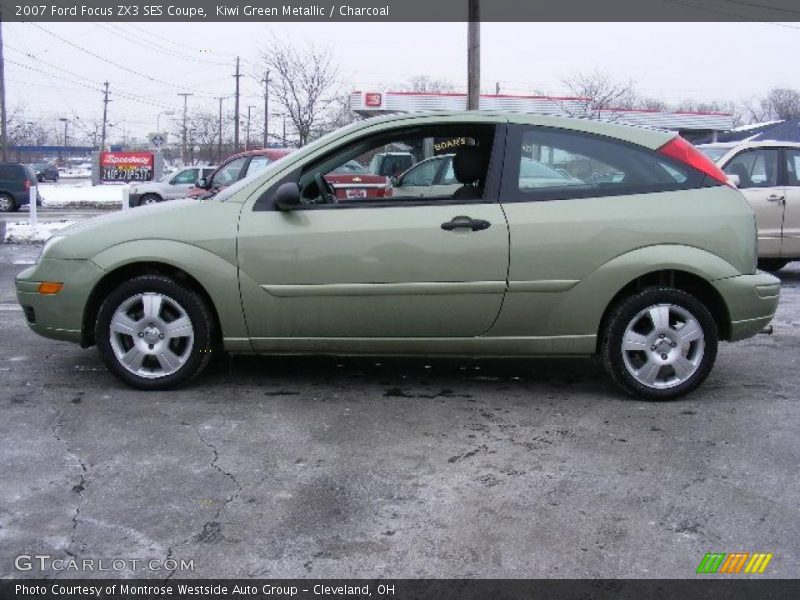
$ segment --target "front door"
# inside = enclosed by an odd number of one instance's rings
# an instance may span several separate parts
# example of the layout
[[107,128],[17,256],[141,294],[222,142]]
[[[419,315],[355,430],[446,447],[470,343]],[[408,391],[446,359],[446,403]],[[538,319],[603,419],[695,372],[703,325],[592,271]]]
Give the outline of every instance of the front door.
[[[499,314],[505,289],[508,264],[508,230],[504,213],[488,189],[480,200],[460,201],[448,197],[406,197],[339,199],[333,189],[320,190],[315,186],[344,161],[357,159],[367,165],[371,154],[383,147],[426,148],[418,139],[381,139],[379,148],[361,140],[358,148],[333,151],[334,156],[304,169],[297,182],[309,203],[296,211],[244,209],[240,222],[239,259],[243,303],[251,338],[256,349],[271,349],[275,338],[458,338],[479,336],[489,330]],[[476,143],[491,144],[494,130],[483,127],[472,135]],[[413,136],[425,135],[415,128]]]
[[723,169],[728,175],[736,175],[739,179],[739,188],[755,212],[758,231],[758,257],[777,257],[781,255],[782,229],[783,225],[785,189],[779,185],[778,175],[779,171],[779,150],[775,148],[757,148],[744,151],[738,154],[725,165]]

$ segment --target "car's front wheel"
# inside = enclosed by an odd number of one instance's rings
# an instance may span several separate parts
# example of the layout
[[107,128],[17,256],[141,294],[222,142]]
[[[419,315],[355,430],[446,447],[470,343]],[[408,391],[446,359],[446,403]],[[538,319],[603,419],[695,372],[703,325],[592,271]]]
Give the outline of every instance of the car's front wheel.
[[682,396],[697,388],[708,376],[713,367],[717,353],[718,337],[716,322],[706,307],[692,295],[677,289],[662,287],[651,287],[624,299],[612,310],[602,333],[602,356],[604,365],[611,378],[629,395],[648,400],[667,400]]
[[111,372],[128,385],[139,389],[154,390],[173,388],[187,383],[201,372],[211,359],[214,335],[214,322],[211,311],[201,295],[168,277],[160,275],[142,275],[122,284],[111,292],[100,307],[95,328],[95,337],[101,357]]
[[140,206],[156,204],[162,201],[161,197],[155,194],[146,194],[140,199],[139,204]]
[[12,212],[17,211],[19,207],[13,197],[8,194],[0,194],[0,212]]

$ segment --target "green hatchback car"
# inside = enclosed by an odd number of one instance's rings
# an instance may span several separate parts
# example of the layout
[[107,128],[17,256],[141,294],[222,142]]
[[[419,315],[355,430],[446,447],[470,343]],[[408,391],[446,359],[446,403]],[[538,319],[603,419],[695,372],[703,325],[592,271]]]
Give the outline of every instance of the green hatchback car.
[[[753,211],[712,162],[674,133],[591,121],[522,114],[463,112],[397,116],[363,121],[329,134],[207,201],[183,200],[95,218],[69,227],[48,241],[35,265],[17,276],[17,296],[31,328],[40,335],[97,347],[107,367],[126,384],[149,391],[184,385],[201,372],[215,353],[395,355],[512,357],[599,354],[610,376],[625,392],[644,399],[671,399],[695,389],[713,369],[719,340],[736,341],[755,335],[770,322],[778,305],[780,280],[756,270],[756,231]],[[419,163],[438,155],[437,148],[452,156],[453,181],[432,191],[388,187],[381,197],[339,199],[327,176],[349,160],[366,166],[380,153],[404,152]]]

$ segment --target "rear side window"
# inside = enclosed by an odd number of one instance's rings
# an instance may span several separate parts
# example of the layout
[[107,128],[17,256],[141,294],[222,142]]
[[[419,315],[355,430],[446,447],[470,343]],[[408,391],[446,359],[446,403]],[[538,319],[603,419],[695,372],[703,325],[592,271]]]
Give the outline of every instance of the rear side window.
[[800,186],[800,149],[785,149],[786,162],[787,180],[787,185],[792,186]]
[[705,176],[689,166],[672,160],[646,148],[604,136],[544,127],[518,127],[512,134],[508,146],[510,153],[505,160],[503,201],[521,201],[596,197],[659,192],[703,187]]
[[15,165],[0,165],[0,179],[7,181],[19,181],[24,179],[24,170],[21,166]]

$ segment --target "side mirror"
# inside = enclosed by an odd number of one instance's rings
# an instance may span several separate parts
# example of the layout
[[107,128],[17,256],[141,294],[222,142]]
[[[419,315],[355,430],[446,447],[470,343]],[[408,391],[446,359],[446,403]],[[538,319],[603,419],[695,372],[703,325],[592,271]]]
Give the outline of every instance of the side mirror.
[[399,180],[398,176],[394,175],[392,175],[389,179],[389,183],[390,183],[392,187],[394,187],[398,186],[399,182]]
[[734,186],[734,187],[739,188],[741,183],[741,181],[739,175],[733,174],[728,174],[727,177],[728,182]]
[[274,195],[274,202],[276,207],[282,211],[290,211],[298,209],[302,206],[301,196],[298,184],[294,182],[288,182],[279,186]]
[[195,183],[196,187],[204,189],[207,189],[208,180],[204,177],[202,177],[197,179]]

